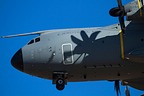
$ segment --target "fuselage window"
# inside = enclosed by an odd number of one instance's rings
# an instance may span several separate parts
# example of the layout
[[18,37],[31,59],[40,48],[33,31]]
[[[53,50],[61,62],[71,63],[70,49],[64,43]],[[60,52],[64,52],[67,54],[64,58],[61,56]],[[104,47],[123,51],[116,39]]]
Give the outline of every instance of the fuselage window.
[[39,42],[40,41],[40,37],[39,37],[35,39],[35,42]]
[[34,43],[34,40],[31,40],[28,44],[28,45]]

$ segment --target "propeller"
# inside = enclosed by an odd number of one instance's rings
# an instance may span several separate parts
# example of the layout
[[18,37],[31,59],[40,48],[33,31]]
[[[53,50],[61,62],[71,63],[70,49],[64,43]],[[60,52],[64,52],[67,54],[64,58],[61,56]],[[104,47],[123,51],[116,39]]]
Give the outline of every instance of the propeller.
[[114,85],[115,91],[116,89],[117,96],[119,96],[120,92],[120,87],[119,80],[115,80]]
[[118,17],[121,28],[122,33],[124,33],[125,29],[124,17],[126,14],[124,7],[122,4],[121,0],[117,0],[118,6],[119,7],[112,8],[109,12],[110,15],[114,17]]
[[130,96],[130,92],[128,86],[126,84],[125,92],[126,96]]
[[[120,81],[119,80],[115,80],[115,84],[114,87],[116,91],[117,96],[119,96],[120,92]],[[128,87],[127,82],[122,82],[122,84],[126,86],[125,88],[125,92],[126,96],[130,96],[130,91]]]
[[122,4],[121,0],[117,0],[119,9],[120,9],[119,20],[122,32],[124,33],[125,28],[124,19],[125,14],[126,15],[124,7]]

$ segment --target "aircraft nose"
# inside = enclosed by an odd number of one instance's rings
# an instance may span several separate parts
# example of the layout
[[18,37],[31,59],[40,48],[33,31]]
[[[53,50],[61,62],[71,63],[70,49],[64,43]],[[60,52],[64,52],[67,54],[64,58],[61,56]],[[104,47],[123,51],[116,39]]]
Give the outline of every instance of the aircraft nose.
[[21,71],[23,71],[23,60],[22,53],[22,49],[19,49],[12,58],[11,61],[12,66]]

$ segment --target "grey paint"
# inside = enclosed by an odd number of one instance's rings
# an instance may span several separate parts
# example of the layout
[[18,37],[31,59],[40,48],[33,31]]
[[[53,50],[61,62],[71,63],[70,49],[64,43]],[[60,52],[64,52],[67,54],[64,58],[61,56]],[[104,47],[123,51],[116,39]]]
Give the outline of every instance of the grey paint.
[[[139,15],[139,10],[136,1],[135,1],[125,6],[125,8],[127,11],[127,19],[132,21],[125,22],[126,28],[125,34],[123,34],[124,44],[125,57],[124,61],[121,57],[120,34],[120,28],[119,24],[112,25],[104,27],[85,28],[50,30],[43,31],[24,34],[20,34],[20,36],[28,35],[39,34],[40,41],[25,45],[22,49],[22,53],[24,69],[23,71],[26,73],[43,78],[52,79],[53,72],[64,72],[68,73],[67,81],[70,82],[86,81],[103,80],[123,80],[129,82],[129,86],[130,85],[138,89],[144,90],[144,87],[142,86],[144,78],[144,66],[143,62],[144,56],[143,57],[144,39],[144,22],[143,15],[141,18]],[[138,84],[138,81],[141,82],[141,85]],[[137,49],[138,51],[139,54],[136,54]],[[11,35],[14,36],[19,36],[19,35]],[[6,37],[11,37],[10,35]],[[34,41],[37,37],[33,39]]]

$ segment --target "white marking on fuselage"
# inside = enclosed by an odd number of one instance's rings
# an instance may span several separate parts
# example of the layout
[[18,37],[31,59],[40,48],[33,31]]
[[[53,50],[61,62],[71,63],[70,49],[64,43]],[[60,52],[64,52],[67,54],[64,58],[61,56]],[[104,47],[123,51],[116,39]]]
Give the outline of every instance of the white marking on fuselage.
[[[74,59],[73,58],[72,45],[71,43],[64,43],[66,44],[62,44],[62,52],[63,60],[63,64],[67,65],[72,64],[73,64]],[[69,62],[65,62],[64,53],[64,48],[63,50],[64,46],[70,46],[70,51],[72,55],[71,56],[72,61],[68,63]]]

